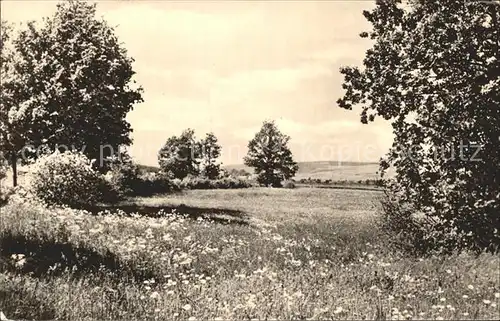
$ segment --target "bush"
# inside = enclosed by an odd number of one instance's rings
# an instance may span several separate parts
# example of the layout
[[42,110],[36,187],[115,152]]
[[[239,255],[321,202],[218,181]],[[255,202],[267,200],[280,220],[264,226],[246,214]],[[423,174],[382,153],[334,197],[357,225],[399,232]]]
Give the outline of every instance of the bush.
[[227,177],[215,180],[210,180],[206,178],[189,176],[179,182],[180,189],[229,189],[248,188],[254,186],[251,182],[247,180],[237,178]]
[[102,175],[92,169],[91,163],[86,156],[80,153],[75,153],[67,151],[63,153],[57,152],[40,158],[31,166],[29,176],[29,189],[31,193],[42,200],[49,205],[66,205],[75,208],[84,208],[106,200],[114,199],[115,194],[111,187],[106,181]]
[[283,183],[283,188],[293,189],[297,187],[296,186],[294,182],[290,180],[288,180]]
[[134,192],[135,195],[140,196],[151,196],[157,194],[163,194],[171,192],[180,190],[181,188],[179,184],[179,181],[173,180],[164,175],[160,173],[146,173],[140,176],[139,179],[140,182]]
[[10,196],[14,193],[14,188],[5,186],[2,186],[5,184],[0,184],[0,207],[6,204],[7,204],[8,201]]
[[381,201],[383,211],[380,222],[380,228],[387,234],[390,244],[399,250],[407,254],[409,253],[417,256],[435,254],[451,253],[458,249],[462,237],[454,230],[444,230],[440,228],[442,222],[436,217],[430,217],[420,213],[407,203],[403,202],[398,196],[385,189],[384,195]]
[[135,195],[139,192],[139,189],[143,188],[141,179],[140,178],[140,168],[126,155],[122,155],[121,159],[114,158],[109,161],[109,166],[110,170],[106,175],[110,183],[114,190],[118,192],[121,197]]

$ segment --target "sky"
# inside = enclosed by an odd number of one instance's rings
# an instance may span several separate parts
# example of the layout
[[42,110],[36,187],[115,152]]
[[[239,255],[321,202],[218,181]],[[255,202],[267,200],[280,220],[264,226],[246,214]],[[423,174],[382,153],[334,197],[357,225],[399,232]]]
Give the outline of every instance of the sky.
[[[387,152],[392,142],[392,132],[389,124],[380,119],[368,125],[360,124],[360,108],[349,111],[339,108],[335,101],[342,96],[342,77],[338,68],[347,65],[360,65],[367,49],[371,47],[370,41],[359,37],[360,32],[370,30],[370,26],[363,16],[361,11],[374,7],[373,1],[228,1],[109,0],[97,2],[97,13],[110,24],[130,56],[134,58],[135,79],[144,89],[144,103],[136,104],[127,117],[133,128],[133,144],[128,152],[141,164],[157,165],[157,153],[168,137],[179,134],[186,128],[193,128],[200,139],[209,131],[217,136],[222,147],[221,161],[225,164],[241,164],[247,151],[247,145],[261,126],[263,121],[274,120],[281,131],[291,137],[289,144],[296,161],[376,161]],[[53,14],[57,1],[39,0],[8,0],[0,2],[2,19],[18,23]]]

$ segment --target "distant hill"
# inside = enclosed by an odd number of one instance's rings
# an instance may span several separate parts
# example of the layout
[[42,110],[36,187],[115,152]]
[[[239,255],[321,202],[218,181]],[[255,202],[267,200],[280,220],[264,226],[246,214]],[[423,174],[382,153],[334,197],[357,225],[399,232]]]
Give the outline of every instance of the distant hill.
[[[379,170],[379,164],[374,162],[373,163],[361,162],[348,162],[326,161],[317,161],[313,162],[298,162],[299,169],[294,179],[305,179],[309,178],[316,179],[324,179],[322,180],[330,179],[335,181],[342,180],[355,180],[378,179],[377,171]],[[249,173],[253,173],[253,169],[241,164],[237,164],[233,165],[229,165],[223,166],[224,169],[229,170],[234,169],[239,170],[243,169]]]
[[[374,162],[370,163],[366,162],[348,162],[326,161],[317,161],[313,162],[298,162],[299,169],[295,177],[296,180],[309,178],[316,179],[330,179],[336,181],[345,180],[354,181],[378,178],[377,172],[379,169],[379,164]],[[241,170],[242,169],[250,173],[253,173],[253,169],[242,164],[234,164],[230,165],[224,165],[223,168],[227,170],[233,170],[231,169]],[[158,172],[160,167],[144,165],[139,165],[140,169],[145,172]]]

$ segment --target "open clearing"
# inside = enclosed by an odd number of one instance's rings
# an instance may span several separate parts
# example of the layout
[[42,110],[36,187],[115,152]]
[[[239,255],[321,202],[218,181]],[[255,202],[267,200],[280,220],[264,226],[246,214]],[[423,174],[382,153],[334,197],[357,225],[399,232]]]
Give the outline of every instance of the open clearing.
[[361,319],[365,318],[456,319],[499,319],[500,287],[498,266],[499,256],[484,254],[479,256],[465,255],[419,259],[406,257],[388,248],[386,239],[376,227],[379,192],[301,188],[293,190],[262,188],[238,190],[202,190],[149,198],[137,198],[94,216],[87,212],[65,209],[48,209],[14,198],[9,205],[1,208],[0,306],[8,318],[77,320],[104,319],[122,319],[159,320],[176,318],[209,319]]

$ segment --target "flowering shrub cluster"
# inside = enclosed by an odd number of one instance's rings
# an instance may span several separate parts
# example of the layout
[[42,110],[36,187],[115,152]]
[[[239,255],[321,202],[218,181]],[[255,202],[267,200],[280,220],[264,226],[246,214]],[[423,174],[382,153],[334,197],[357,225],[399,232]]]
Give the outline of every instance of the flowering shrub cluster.
[[227,177],[216,179],[210,179],[202,177],[188,176],[181,181],[177,181],[181,189],[230,189],[249,188],[255,186],[251,181],[244,179],[239,178]]
[[107,166],[109,167],[109,171],[106,174],[106,178],[113,188],[118,193],[120,197],[130,196],[136,194],[141,187],[140,170],[138,166],[124,153],[120,158],[114,157],[107,160]]
[[90,205],[94,205],[105,200],[110,200],[114,194],[111,187],[107,183],[103,176],[94,170],[90,161],[85,155],[78,153],[67,151],[63,153],[57,152],[41,157],[30,167],[28,178],[29,189],[31,193],[48,204],[65,205],[76,208],[83,208]]

